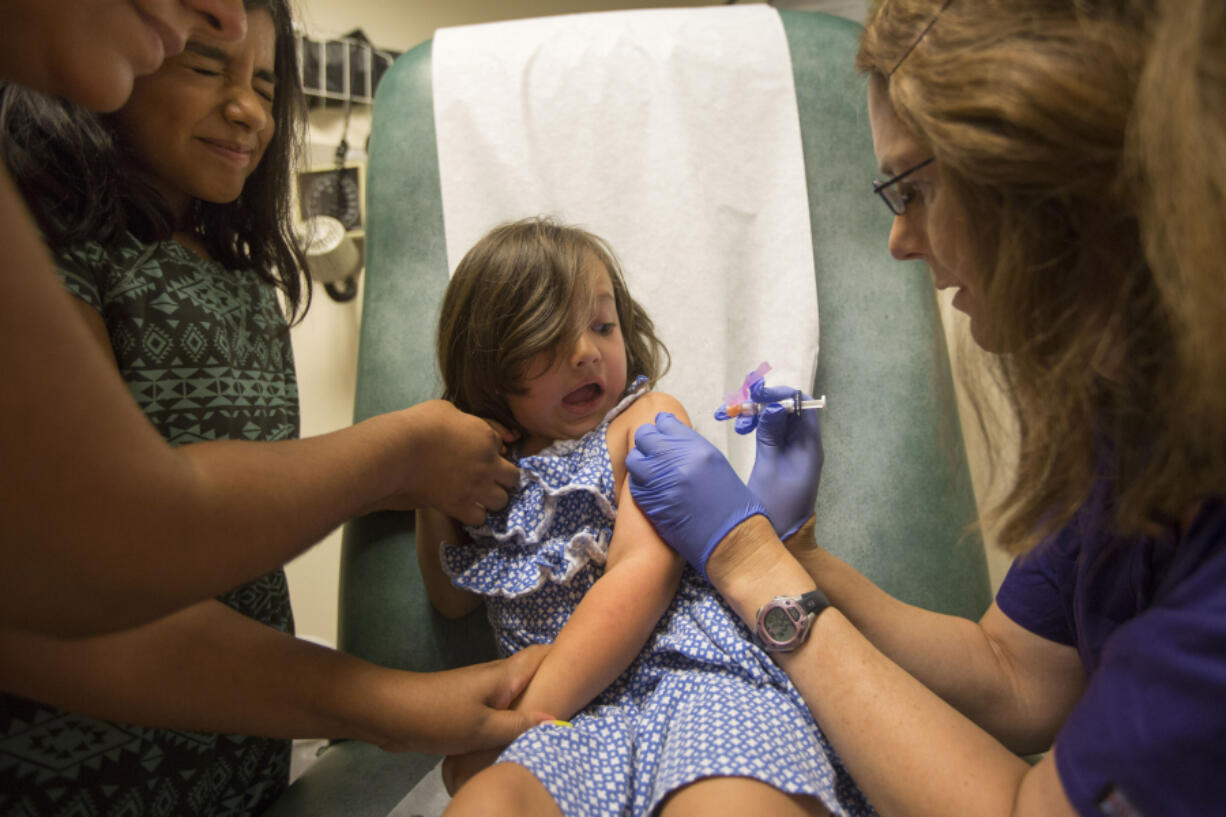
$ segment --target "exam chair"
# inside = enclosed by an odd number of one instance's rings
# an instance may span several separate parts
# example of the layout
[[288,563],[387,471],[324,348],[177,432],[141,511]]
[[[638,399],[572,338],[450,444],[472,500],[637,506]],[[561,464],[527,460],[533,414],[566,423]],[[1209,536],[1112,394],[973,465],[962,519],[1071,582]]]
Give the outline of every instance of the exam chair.
[[[950,370],[933,289],[925,269],[892,260],[886,249],[890,214],[872,194],[869,183],[876,173],[866,110],[866,83],[852,68],[859,26],[818,12],[781,12],[792,62],[800,117],[820,306],[820,361],[811,393],[829,395],[832,407],[821,416],[826,460],[816,512],[818,540],[892,594],[908,602],[945,613],[977,618],[991,601],[981,540],[968,527],[978,518],[957,420]],[[431,42],[406,52],[383,78],[376,99],[369,169],[367,260],[355,421],[438,396],[433,346],[437,309],[448,279],[431,92]],[[379,513],[350,522],[344,533],[340,575],[339,648],[379,664],[418,671],[436,670],[492,658],[494,644],[482,610],[456,622],[434,614],[417,573],[412,514]],[[330,745],[271,811],[271,815],[386,815],[440,758],[388,753],[355,740]]]

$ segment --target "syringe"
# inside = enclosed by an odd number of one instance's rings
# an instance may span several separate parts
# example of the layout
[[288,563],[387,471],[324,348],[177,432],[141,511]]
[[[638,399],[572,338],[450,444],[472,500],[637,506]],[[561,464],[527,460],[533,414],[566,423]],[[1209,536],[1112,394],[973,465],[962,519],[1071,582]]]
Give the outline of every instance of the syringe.
[[804,399],[803,393],[797,389],[791,400],[784,400],[773,402],[756,402],[750,401],[721,406],[721,413],[727,416],[718,419],[728,419],[743,415],[760,415],[769,405],[781,405],[788,413],[798,413],[802,411],[824,409],[826,405],[826,399],[824,395],[814,399]]

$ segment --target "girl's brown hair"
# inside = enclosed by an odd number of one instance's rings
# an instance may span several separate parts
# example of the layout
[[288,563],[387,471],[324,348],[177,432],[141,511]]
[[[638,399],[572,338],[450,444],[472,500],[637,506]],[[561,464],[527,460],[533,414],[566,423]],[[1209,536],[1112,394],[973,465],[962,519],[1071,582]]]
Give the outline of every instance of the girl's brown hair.
[[[983,275],[987,345],[1006,352],[995,357],[996,369],[1020,432],[1016,479],[988,520],[1000,519],[999,538],[1011,552],[1023,552],[1072,518],[1100,477],[1113,482],[1118,533],[1153,532],[1168,526],[1201,499],[1226,485],[1226,455],[1219,435],[1208,453],[1201,446],[1205,429],[1188,426],[1182,404],[1210,387],[1193,375],[1204,370],[1176,331],[1188,310],[1166,294],[1144,249],[1155,240],[1141,231],[1141,196],[1128,171],[1128,138],[1148,41],[1139,6],[1083,0],[887,0],[876,9],[862,38],[856,66],[884,84],[901,123],[938,158],[942,185],[973,222],[973,252]],[[1210,423],[1220,436],[1226,416],[1220,413]]]
[[590,276],[584,274],[585,262],[593,258],[607,270],[613,286],[617,315],[626,347],[628,380],[643,375],[653,384],[668,370],[668,351],[655,334],[654,325],[642,307],[631,298],[614,253],[602,239],[576,227],[563,225],[546,218],[529,218],[497,227],[482,239],[462,258],[444,296],[436,343],[439,368],[444,382],[444,397],[463,411],[497,421],[510,429],[520,429],[507,406],[506,395],[521,393],[528,365],[538,354],[554,355],[571,343],[583,327],[572,325],[572,301],[592,295]]

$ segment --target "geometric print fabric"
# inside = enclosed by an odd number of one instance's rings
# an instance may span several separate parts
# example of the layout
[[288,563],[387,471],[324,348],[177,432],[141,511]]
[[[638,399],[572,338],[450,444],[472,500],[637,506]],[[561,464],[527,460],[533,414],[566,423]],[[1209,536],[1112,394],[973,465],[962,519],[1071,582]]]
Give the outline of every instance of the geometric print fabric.
[[[288,330],[273,286],[251,271],[234,271],[200,258],[173,240],[145,246],[129,235],[116,249],[89,243],[60,254],[59,269],[70,292],[100,312],[122,377],[154,426],[174,445],[216,439],[277,440],[298,437],[298,394]],[[86,717],[21,697],[0,695],[0,817],[47,815],[114,817],[157,815],[255,815],[267,808],[288,784],[289,741],[139,727]],[[294,632],[285,573],[279,569],[222,596],[219,600],[241,613],[284,632]]]
[[297,436],[298,396],[289,333],[273,287],[253,271],[229,269],[199,257],[177,242],[167,241],[145,246],[130,237],[117,248],[104,248],[93,241],[67,250],[59,259],[60,272],[71,292],[99,311],[106,326],[120,374],[150,420],[173,445],[219,439],[279,440]]

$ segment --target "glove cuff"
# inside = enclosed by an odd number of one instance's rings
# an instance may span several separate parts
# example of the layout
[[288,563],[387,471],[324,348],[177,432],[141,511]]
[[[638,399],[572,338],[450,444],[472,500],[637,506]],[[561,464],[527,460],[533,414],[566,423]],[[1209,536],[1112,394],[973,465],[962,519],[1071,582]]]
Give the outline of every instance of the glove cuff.
[[810,520],[815,517],[815,513],[811,513],[802,519],[785,532],[779,534],[780,541],[783,542],[792,536]]

